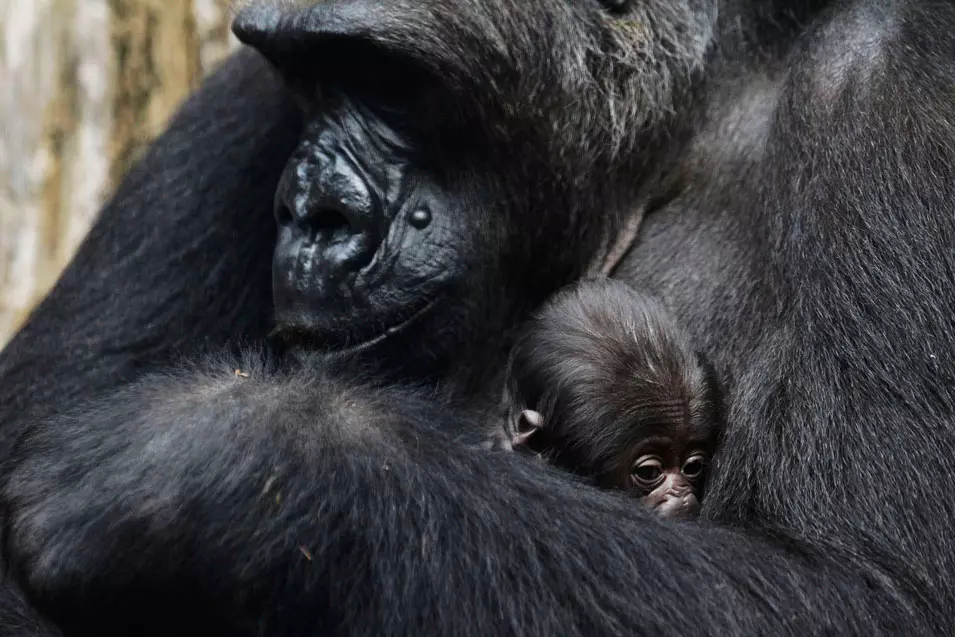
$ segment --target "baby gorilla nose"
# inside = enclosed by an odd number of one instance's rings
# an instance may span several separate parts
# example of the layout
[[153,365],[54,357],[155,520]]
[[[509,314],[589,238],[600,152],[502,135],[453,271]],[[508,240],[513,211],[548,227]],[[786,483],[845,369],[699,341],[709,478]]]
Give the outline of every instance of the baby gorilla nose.
[[666,470],[664,474],[664,479],[650,492],[643,499],[645,505],[657,515],[667,518],[690,517],[695,516],[699,509],[699,502],[692,484],[677,470]]
[[671,493],[664,495],[663,499],[657,504],[653,508],[654,513],[665,518],[690,518],[695,517],[698,512],[700,507],[699,502],[692,491],[681,494],[677,494]]

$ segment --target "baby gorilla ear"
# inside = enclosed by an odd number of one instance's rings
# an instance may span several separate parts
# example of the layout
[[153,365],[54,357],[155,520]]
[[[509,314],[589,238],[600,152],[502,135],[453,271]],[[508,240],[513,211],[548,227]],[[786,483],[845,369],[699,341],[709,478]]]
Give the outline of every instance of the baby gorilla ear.
[[512,428],[513,433],[511,441],[512,447],[516,448],[527,445],[535,433],[539,431],[543,425],[543,417],[541,413],[537,411],[528,409],[523,409],[517,416]]
[[487,440],[480,447],[484,449],[499,449],[509,451],[533,451],[528,445],[535,433],[541,429],[543,422],[542,413],[527,409],[518,412],[515,406],[508,410],[502,426],[495,428]]

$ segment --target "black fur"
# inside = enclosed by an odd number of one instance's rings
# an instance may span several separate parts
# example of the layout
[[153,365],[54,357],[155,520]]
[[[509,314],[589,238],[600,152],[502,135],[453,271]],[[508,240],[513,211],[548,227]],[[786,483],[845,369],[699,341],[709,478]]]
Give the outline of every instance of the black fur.
[[[149,368],[204,350],[264,339],[272,328],[270,269],[275,233],[271,204],[283,164],[294,147],[301,125],[299,113],[268,66],[252,51],[242,51],[189,100],[158,142],[124,180],[55,287],[0,355],[0,421],[7,433],[18,423],[30,422],[134,378]],[[0,444],[0,458],[10,446]]]
[[[59,418],[26,438],[17,449],[18,463],[6,485],[6,503],[18,514],[7,530],[17,557],[15,572],[69,634],[348,634],[617,634],[623,631],[665,635],[674,626],[701,625],[716,633],[760,634],[786,625],[799,635],[812,631],[823,616],[841,630],[874,620],[895,621],[890,584],[873,580],[865,599],[852,594],[865,564],[844,547],[802,546],[796,556],[785,553],[773,542],[730,530],[661,524],[644,516],[628,497],[591,490],[521,455],[479,452],[453,434],[482,428],[485,415],[442,405],[412,391],[338,382],[318,372],[280,373],[252,359],[197,366],[194,371],[149,376],[90,407]],[[679,579],[649,579],[644,574],[686,563],[698,581],[748,603],[732,612],[680,587]],[[791,614],[782,619],[775,610],[781,600]],[[758,580],[758,595],[747,593]],[[824,614],[838,604],[839,614]]]
[[[57,289],[0,358],[0,411],[5,455],[18,432],[29,434],[4,469],[4,560],[33,603],[75,634],[128,634],[123,627],[143,626],[142,634],[539,634],[950,634],[955,632],[955,551],[952,458],[955,454],[955,221],[955,145],[951,93],[955,70],[955,7],[937,0],[695,0],[634,2],[612,18],[595,1],[329,0],[302,14],[295,1],[245,14],[238,31],[280,61],[296,50],[303,68],[336,69],[335,45],[371,47],[378,56],[419,67],[439,88],[427,94],[444,131],[462,129],[447,147],[413,127],[406,135],[425,174],[453,173],[479,190],[488,215],[506,215],[489,242],[501,275],[524,275],[541,300],[584,269],[576,257],[598,254],[627,210],[647,212],[641,236],[614,275],[662,297],[727,382],[728,425],[699,523],[685,526],[652,519],[625,500],[506,454],[477,454],[441,429],[457,415],[448,407],[390,400],[371,444],[355,442],[320,390],[260,423],[270,390],[289,401],[284,377],[217,393],[189,374],[161,380],[158,399],[142,384],[63,416],[80,402],[183,354],[244,339],[262,340],[268,324],[269,200],[299,125],[281,90],[254,56],[243,52],[198,94],[113,201]],[[520,286],[512,282],[494,299],[479,294],[464,300],[470,312],[500,317]],[[281,464],[283,509],[274,510],[262,491],[274,465]],[[309,75],[286,70],[308,97]],[[518,240],[506,230],[519,219],[528,229]],[[191,621],[178,614],[183,608],[202,611]],[[426,346],[442,349],[438,332]]]
[[37,613],[14,584],[7,579],[0,583],[0,637],[61,637],[60,631]]

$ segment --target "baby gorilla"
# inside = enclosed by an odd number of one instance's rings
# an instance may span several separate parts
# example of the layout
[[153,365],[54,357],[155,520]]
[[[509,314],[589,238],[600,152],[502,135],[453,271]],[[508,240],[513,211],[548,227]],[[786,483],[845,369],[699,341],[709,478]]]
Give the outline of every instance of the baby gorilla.
[[601,486],[625,489],[641,498],[645,505],[662,517],[691,516],[698,511],[710,458],[721,429],[721,403],[715,376],[709,363],[689,346],[689,339],[658,302],[622,283],[611,280],[589,280],[559,293],[532,321],[513,349],[508,369],[506,437],[512,448],[531,450],[556,465],[593,479]]

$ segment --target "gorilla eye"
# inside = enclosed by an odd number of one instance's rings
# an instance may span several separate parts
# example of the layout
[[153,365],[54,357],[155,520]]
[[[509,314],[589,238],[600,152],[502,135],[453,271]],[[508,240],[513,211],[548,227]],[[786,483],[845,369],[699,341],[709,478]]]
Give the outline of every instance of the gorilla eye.
[[425,209],[417,209],[409,216],[409,223],[415,228],[420,230],[426,228],[432,222],[432,216],[429,210]]
[[652,456],[643,456],[636,461],[631,470],[631,475],[635,481],[645,486],[651,486],[659,481],[663,473],[663,463],[659,458]]
[[699,478],[703,473],[707,463],[707,459],[705,455],[701,453],[693,455],[687,459],[682,468],[682,472],[685,477],[692,479]]
[[623,13],[628,7],[630,0],[600,0],[605,9],[612,13]]

